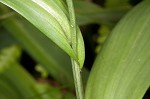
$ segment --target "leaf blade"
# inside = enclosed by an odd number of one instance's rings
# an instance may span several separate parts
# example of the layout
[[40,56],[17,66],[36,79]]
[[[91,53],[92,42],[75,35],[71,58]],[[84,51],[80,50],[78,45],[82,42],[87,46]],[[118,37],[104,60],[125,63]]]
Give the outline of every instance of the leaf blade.
[[[54,42],[67,53],[74,59],[77,61],[78,60],[74,52],[69,44],[69,41],[68,43],[67,39],[62,30],[62,27],[60,25],[53,16],[50,15],[46,9],[46,11],[38,5],[35,3],[29,0],[28,1],[26,0],[23,1],[15,0],[12,2],[8,0],[1,0],[0,2],[1,2],[5,4],[15,10],[20,14],[23,16],[32,23],[39,29],[49,38]],[[69,32],[70,31],[66,32],[69,33]],[[22,3],[23,2],[25,3]],[[21,8],[23,9],[20,9]]]
[[136,7],[124,18],[119,23],[113,31],[111,35],[110,35],[96,60],[89,79],[86,92],[86,97],[85,99],[134,99],[141,99],[149,86],[150,79],[149,74],[150,76],[150,68],[149,66],[150,62],[148,61],[150,57],[150,51],[149,53],[150,45],[149,43],[150,39],[150,29],[148,28],[150,24],[150,13],[149,15],[150,8],[149,6],[150,2],[147,0],[148,1],[143,1],[141,4]]

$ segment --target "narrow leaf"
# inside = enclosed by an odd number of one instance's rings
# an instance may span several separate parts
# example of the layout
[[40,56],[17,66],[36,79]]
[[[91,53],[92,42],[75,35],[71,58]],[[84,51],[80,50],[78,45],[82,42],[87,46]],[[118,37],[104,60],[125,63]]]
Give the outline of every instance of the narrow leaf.
[[8,34],[8,32],[1,28],[0,31],[0,49],[11,45],[14,44],[18,43],[17,42],[13,37]]
[[[0,50],[0,98],[7,99],[48,99],[46,98],[53,99],[61,99],[61,95],[62,96],[59,90],[54,88],[51,86],[47,84],[46,88],[44,84],[37,83],[27,71],[23,69],[19,63],[17,63],[17,60],[20,55],[20,48],[19,48],[16,46],[11,46],[7,48],[5,48]],[[37,86],[37,85],[41,87],[39,89]],[[56,96],[56,97],[53,96],[57,95]]]

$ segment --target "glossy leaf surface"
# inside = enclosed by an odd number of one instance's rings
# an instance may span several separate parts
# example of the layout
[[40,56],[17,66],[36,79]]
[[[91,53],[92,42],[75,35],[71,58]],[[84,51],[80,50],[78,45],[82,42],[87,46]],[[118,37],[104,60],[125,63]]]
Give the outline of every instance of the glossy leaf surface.
[[12,0],[14,1],[6,0],[0,0],[0,2],[4,3],[5,4],[15,10],[24,17],[37,27],[40,30],[49,38],[61,48],[71,57],[79,63],[80,67],[81,68],[82,68],[84,61],[84,45],[80,30],[77,29],[77,47],[78,45],[77,50],[78,53],[75,53],[72,48],[71,41],[71,35],[72,35],[70,31],[71,31],[70,28],[71,26],[68,18],[68,14],[66,10],[66,6],[64,1],[46,0],[21,0],[23,1],[17,0]]

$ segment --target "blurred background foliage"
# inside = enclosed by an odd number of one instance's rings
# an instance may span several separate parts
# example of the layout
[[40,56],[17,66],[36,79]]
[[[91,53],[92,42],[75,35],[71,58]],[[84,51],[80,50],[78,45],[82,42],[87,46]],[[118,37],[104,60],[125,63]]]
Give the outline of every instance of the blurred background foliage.
[[[68,55],[64,52],[52,42],[30,23],[14,11],[5,6],[0,3],[0,98],[3,99],[74,99],[75,95],[73,80],[71,67],[71,63]],[[110,33],[112,29],[115,25],[126,13],[132,9],[132,7],[142,1],[140,0],[74,0],[75,11],[78,25],[79,25],[83,35],[85,43],[85,47],[86,55],[84,67],[82,71],[83,81],[85,87],[91,67],[97,54],[100,50],[105,40]],[[148,90],[143,99],[150,99]]]

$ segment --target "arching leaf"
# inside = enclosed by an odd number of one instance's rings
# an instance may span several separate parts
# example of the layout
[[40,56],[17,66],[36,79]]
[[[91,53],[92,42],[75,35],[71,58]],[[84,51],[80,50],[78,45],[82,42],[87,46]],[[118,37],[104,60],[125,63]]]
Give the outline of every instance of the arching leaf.
[[85,97],[85,99],[142,99],[143,96],[147,89],[150,85],[150,60],[149,62],[150,56],[150,27],[149,29],[150,23],[150,2],[149,0],[145,0],[131,11],[120,21],[111,34],[108,38],[97,58],[91,71],[87,86]]
[[61,48],[71,57],[79,63],[81,68],[83,65],[84,59],[84,45],[80,31],[79,29],[77,32],[78,35],[79,33],[79,37],[76,38],[78,39],[76,40],[81,41],[78,46],[81,46],[79,47],[78,47],[77,51],[83,51],[83,52],[79,52],[77,55],[72,48],[71,41],[71,35],[72,35],[70,31],[71,24],[70,26],[70,20],[68,17],[68,12],[66,7],[67,7],[65,2],[60,0],[21,0],[12,0],[14,1],[6,0],[0,0],[0,1],[10,7],[16,11],[24,17],[33,24],[49,38]]

